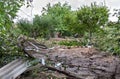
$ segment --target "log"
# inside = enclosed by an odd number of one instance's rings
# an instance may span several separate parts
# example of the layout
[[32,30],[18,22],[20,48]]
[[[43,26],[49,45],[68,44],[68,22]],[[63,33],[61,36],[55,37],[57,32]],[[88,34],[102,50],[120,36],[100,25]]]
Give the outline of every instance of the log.
[[49,70],[56,71],[60,73],[65,75],[74,79],[81,79],[79,76],[79,75],[72,73],[60,70],[56,68],[51,66],[43,65],[39,63],[40,64],[38,64],[35,66],[29,68],[23,73],[25,73],[32,70],[42,68],[40,67],[47,68]]
[[[44,66],[51,70],[54,70],[64,74],[71,77],[75,77],[72,79],[120,79],[120,58],[112,55],[108,53],[99,51],[94,48],[73,48],[69,49],[65,48],[57,47],[45,49],[39,48],[41,46],[36,46],[41,44],[39,44],[33,43],[33,42],[26,39],[23,40],[25,41],[19,42],[24,51],[34,58],[39,59],[43,59],[45,60],[45,64]],[[58,66],[55,66],[59,63],[62,63]],[[27,49],[29,48],[30,50]]]

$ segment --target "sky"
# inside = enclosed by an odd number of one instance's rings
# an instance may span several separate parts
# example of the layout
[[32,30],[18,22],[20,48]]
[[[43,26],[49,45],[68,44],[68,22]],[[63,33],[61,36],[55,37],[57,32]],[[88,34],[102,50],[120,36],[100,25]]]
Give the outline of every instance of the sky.
[[[16,21],[22,18],[30,20],[32,20],[32,19],[36,14],[41,15],[41,11],[43,7],[44,7],[49,3],[53,4],[52,5],[59,2],[63,3],[67,2],[70,6],[71,4],[72,10],[75,10],[84,5],[89,5],[93,2],[97,2],[97,4],[102,4],[100,3],[105,2],[106,6],[110,9],[110,13],[114,13],[113,12],[113,9],[120,9],[120,0],[33,0],[32,5],[32,7],[28,7],[28,9],[26,6],[22,6],[18,12],[17,15],[19,16],[15,18],[17,19],[13,20]],[[109,18],[110,21],[117,21],[117,18],[116,17],[112,17],[112,14],[111,14]]]

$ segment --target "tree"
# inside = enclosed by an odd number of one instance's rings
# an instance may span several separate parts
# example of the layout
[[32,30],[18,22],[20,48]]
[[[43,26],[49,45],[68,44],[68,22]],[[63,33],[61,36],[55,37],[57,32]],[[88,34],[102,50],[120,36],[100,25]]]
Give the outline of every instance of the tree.
[[85,30],[82,30],[81,26],[80,28],[80,24],[77,17],[77,12],[76,11],[72,11],[68,13],[65,17],[63,21],[64,21],[64,23],[68,30],[69,32],[70,30],[71,34],[76,34],[83,35],[83,31]]
[[52,33],[54,29],[54,33],[55,31],[58,32],[63,32],[67,30],[67,28],[64,23],[64,19],[67,14],[70,13],[71,9],[71,8],[67,3],[61,4],[60,2],[52,6],[49,4],[48,4],[46,8],[44,7],[42,11],[42,17],[45,18],[43,17],[48,17],[52,19],[50,20],[54,23],[51,23],[51,27],[53,28]]
[[108,11],[109,12],[108,8],[106,6],[102,5],[98,5],[95,3],[91,3],[91,6],[84,6],[80,8],[77,12],[77,16],[80,26],[77,28],[82,28],[84,31],[85,32],[89,33],[89,39],[91,43],[92,32],[93,33],[97,31],[100,30],[100,27],[105,25],[108,20],[109,15]]
[[119,19],[115,22],[110,22],[112,21],[108,22],[107,26],[109,26],[105,28],[106,34],[104,41],[105,39],[105,43],[100,41],[102,43],[103,43],[101,47],[103,47],[101,48],[109,51],[115,55],[119,55],[120,53],[120,35],[119,37],[120,33],[120,9],[114,9],[114,13],[113,16],[115,16]]
[[45,37],[46,38],[47,37],[48,39],[51,33],[51,32],[55,31],[53,29],[53,23],[54,25],[56,21],[54,21],[51,17],[47,16],[43,16],[35,15],[35,17],[33,19],[33,23],[30,22],[30,21],[23,19],[19,20],[17,24],[19,29],[22,31],[22,34],[35,38],[40,37]]
[[17,24],[18,29],[19,28],[22,33],[22,34],[32,37],[32,36],[35,37],[31,34],[33,33],[33,29],[30,28],[33,28],[33,24],[26,19],[22,19],[18,21]]
[[70,12],[71,9],[70,6],[69,7],[67,3],[64,3],[63,5],[60,3],[58,3],[52,6],[49,4],[48,3],[46,8],[45,6],[42,11],[42,15],[41,16],[35,15],[35,17],[33,19],[33,24],[29,24],[31,23],[24,20],[22,20],[18,22],[18,26],[22,31],[23,33],[29,36],[31,36],[35,38],[40,36],[41,37],[46,37],[44,38],[48,37],[46,38],[54,37],[55,32],[66,32],[67,27],[66,26],[64,23],[64,19],[66,15]]
[[0,40],[1,40],[0,43],[0,51],[3,52],[3,50],[7,49],[5,47],[6,45],[7,47],[6,42],[9,38],[8,37],[10,34],[9,35],[10,31],[10,29],[13,27],[11,27],[13,22],[11,21],[15,18],[16,14],[16,13],[22,5],[23,3],[23,1],[21,0],[12,0],[14,1],[6,0],[1,0],[0,3],[0,37],[1,35]]
[[0,13],[1,11],[0,15],[1,13],[0,18],[0,26],[1,28],[5,28],[6,27],[7,28],[11,26],[12,25],[12,21],[15,17],[17,12],[21,6],[22,6],[23,2],[22,0],[12,0],[14,1],[6,0],[1,0],[0,3]]
[[39,35],[43,36],[41,37],[49,38],[53,36],[52,33],[53,35],[54,30],[54,26],[55,26],[57,21],[55,20],[49,15],[39,16],[37,14],[33,20],[33,23],[35,27],[37,27],[39,31]]
[[11,60],[5,57],[8,55],[4,55],[6,54],[4,53],[9,54],[9,58],[11,54],[12,55],[14,54],[12,53],[17,53],[18,51],[16,44],[16,40],[15,36],[16,37],[14,32],[13,31],[14,27],[13,29],[13,20],[16,16],[16,14],[17,12],[24,3],[24,0],[0,0],[0,65],[1,63],[2,62],[6,62],[7,59],[7,61],[10,60],[9,61]]

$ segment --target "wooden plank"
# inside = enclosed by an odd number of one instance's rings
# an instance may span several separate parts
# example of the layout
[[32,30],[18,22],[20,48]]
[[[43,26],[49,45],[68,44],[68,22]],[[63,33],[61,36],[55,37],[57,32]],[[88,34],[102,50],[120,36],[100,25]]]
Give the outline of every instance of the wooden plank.
[[21,74],[26,70],[27,70],[28,66],[27,62],[28,64],[28,61],[26,60],[21,59],[17,59],[13,61],[0,69],[0,79],[14,79]]
[[[0,72],[3,72],[5,69],[11,66],[20,60],[21,59],[17,59],[15,60],[10,63],[6,65],[1,68],[0,67]],[[1,74],[2,73],[0,73],[0,74]]]

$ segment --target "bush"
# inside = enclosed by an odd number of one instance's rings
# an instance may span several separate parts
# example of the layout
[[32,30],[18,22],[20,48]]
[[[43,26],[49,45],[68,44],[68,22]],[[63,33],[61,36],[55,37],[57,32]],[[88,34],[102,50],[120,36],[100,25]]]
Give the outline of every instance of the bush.
[[79,42],[75,40],[71,41],[64,40],[66,41],[61,41],[58,43],[59,45],[72,46],[81,46],[82,43]]
[[119,31],[114,27],[106,27],[104,31],[106,31],[102,34],[99,33],[99,35],[97,34],[93,37],[95,37],[95,41],[93,42],[96,44],[96,48],[97,47],[101,50],[105,51],[110,52],[113,54],[118,55],[120,54],[120,51],[119,38],[120,40],[119,35]]
[[15,59],[23,57],[25,57],[23,53],[19,47],[18,49],[17,43],[17,39],[20,34],[20,30],[16,27],[15,26],[11,27],[8,31],[7,29],[5,32],[0,32],[0,37],[1,35],[0,40],[0,66],[2,66],[10,62]]

